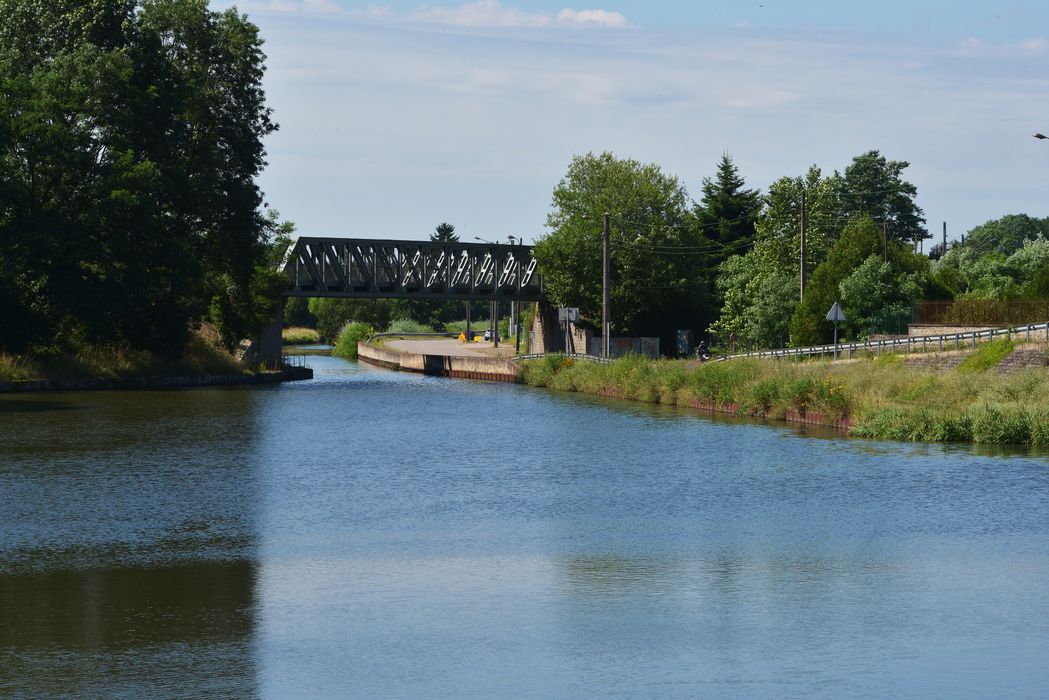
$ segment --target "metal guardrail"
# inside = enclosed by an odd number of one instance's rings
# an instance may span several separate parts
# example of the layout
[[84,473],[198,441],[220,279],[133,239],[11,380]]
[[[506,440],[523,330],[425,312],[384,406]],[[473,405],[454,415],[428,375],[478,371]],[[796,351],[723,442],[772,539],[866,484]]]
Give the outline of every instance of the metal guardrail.
[[800,348],[792,348],[732,354],[719,357],[717,361],[741,358],[780,359],[811,359],[816,356],[823,358],[827,356],[852,358],[855,352],[898,352],[904,349],[907,353],[959,349],[965,346],[974,348],[979,340],[992,340],[997,337],[1006,337],[1011,340],[1014,336],[1025,336],[1028,342],[1032,340],[1032,334],[1043,333],[1045,340],[1049,341],[1049,322],[1009,328],[1000,328],[962,333],[896,338],[874,341],[866,341],[815,346]]
[[593,362],[601,364],[610,364],[616,358],[607,358],[585,354],[567,353],[534,353],[532,354],[519,355],[512,358],[515,361],[525,361],[529,360],[542,359],[551,354],[560,354],[567,358],[575,360],[580,360]]
[[385,337],[446,337],[456,338],[460,334],[451,332],[381,332],[369,336],[368,341],[375,339]]

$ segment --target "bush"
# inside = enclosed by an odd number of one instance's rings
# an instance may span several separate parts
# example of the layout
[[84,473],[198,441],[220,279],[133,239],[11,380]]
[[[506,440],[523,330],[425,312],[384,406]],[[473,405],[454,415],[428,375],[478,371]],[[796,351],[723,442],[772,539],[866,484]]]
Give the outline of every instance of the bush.
[[331,354],[349,359],[356,359],[358,355],[357,348],[358,343],[367,339],[374,334],[374,330],[370,325],[360,322],[350,322],[345,324],[339,333],[338,337]]
[[435,332],[433,328],[422,323],[406,318],[402,318],[392,321],[386,332],[391,333],[410,335],[411,334],[427,334]]

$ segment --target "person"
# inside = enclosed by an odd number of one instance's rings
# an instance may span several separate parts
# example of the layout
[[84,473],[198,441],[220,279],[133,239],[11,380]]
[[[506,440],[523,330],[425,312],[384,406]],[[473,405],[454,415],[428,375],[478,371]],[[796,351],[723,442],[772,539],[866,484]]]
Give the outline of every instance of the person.
[[696,355],[699,359],[704,361],[710,359],[710,354],[705,342],[706,341],[700,340],[697,346],[696,351]]

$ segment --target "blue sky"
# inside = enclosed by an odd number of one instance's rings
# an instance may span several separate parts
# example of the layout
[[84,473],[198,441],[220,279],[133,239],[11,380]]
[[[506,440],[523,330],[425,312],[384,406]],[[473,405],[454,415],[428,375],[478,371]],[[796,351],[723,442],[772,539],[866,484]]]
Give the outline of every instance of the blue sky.
[[946,219],[951,238],[978,224],[1011,212],[1049,216],[1049,144],[1030,137],[1036,131],[1049,132],[1049,8],[1036,3],[806,2],[693,3],[476,1],[463,3],[314,0],[252,0],[235,4],[261,27],[268,57],[267,93],[282,129],[268,140],[270,166],[261,180],[269,203],[298,225],[299,234],[420,239],[442,221],[452,222],[465,240],[542,235],[552,191],[574,154],[603,150],[659,165],[695,195],[723,152],[730,153],[750,186],[764,190],[776,177],[802,174],[812,164],[840,171],[858,154],[875,147],[888,157],[912,163],[904,175],[918,187],[918,199],[935,233]]

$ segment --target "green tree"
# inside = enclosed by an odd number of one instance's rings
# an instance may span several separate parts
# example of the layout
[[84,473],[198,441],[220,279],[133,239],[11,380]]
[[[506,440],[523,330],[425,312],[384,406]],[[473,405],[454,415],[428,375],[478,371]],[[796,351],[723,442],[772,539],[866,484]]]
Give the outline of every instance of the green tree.
[[887,224],[889,239],[914,245],[930,236],[925,226],[926,221],[922,210],[916,203],[917,190],[915,186],[902,178],[902,173],[910,164],[905,161],[889,161],[876,150],[871,150],[854,158],[851,164],[845,168],[842,184],[840,218],[844,221],[868,214],[877,224]]
[[454,225],[445,222],[438,225],[435,229],[434,233],[430,233],[430,240],[434,242],[454,243],[459,241],[459,236],[455,233],[455,229]]
[[965,238],[965,247],[981,253],[998,252],[1010,255],[1019,250],[1025,241],[1049,237],[1049,217],[1041,219],[1023,214],[1015,214],[988,221],[970,230]]
[[840,238],[831,249],[826,260],[815,269],[803,299],[796,309],[790,323],[791,341],[797,345],[806,345],[830,341],[832,325],[824,319],[833,303],[840,300],[840,284],[845,279],[869,257],[879,252],[882,245],[882,231],[869,217],[863,217],[845,227]]
[[841,305],[851,327],[861,335],[867,335],[883,332],[895,332],[899,324],[909,322],[913,302],[922,296],[923,292],[919,274],[899,271],[888,262],[883,262],[880,255],[871,255],[857,268],[839,284]]
[[699,318],[703,292],[698,251],[709,250],[709,243],[688,226],[687,194],[676,178],[664,174],[657,165],[619,158],[606,152],[575,157],[553,194],[552,210],[546,219],[549,232],[535,243],[534,253],[542,271],[546,295],[555,304],[580,307],[582,315],[595,320],[601,318],[602,270],[602,217],[605,211],[611,213],[613,332],[621,334],[659,334],[667,338],[675,326],[688,327],[688,320]]
[[734,334],[739,345],[746,347],[780,347],[788,336],[788,324],[799,299],[800,278],[801,204],[805,196],[807,218],[806,235],[808,268],[811,272],[825,259],[839,232],[837,215],[839,204],[840,176],[824,177],[818,167],[812,165],[803,177],[781,177],[771,185],[765,198],[765,206],[755,225],[756,239],[752,248],[742,254],[732,256],[719,266],[716,282],[720,297],[723,301],[718,320],[711,327],[711,333],[723,340]]
[[211,12],[205,0],[0,0],[0,231],[0,292],[8,316],[23,322],[0,330],[0,348],[63,349],[81,342],[118,342],[167,354],[179,353],[191,323],[211,310],[228,340],[254,329],[266,315],[258,309],[274,303],[281,288],[268,267],[279,230],[265,217],[256,179],[264,165],[263,138],[274,130],[261,85],[264,63],[257,29],[235,11]]
[[717,245],[706,264],[711,269],[731,255],[742,253],[753,242],[755,235],[755,224],[762,205],[762,200],[758,190],[745,189],[745,181],[730,157],[727,153],[721,156],[714,179],[704,178],[701,185],[702,199],[693,209],[696,225],[705,237]]

